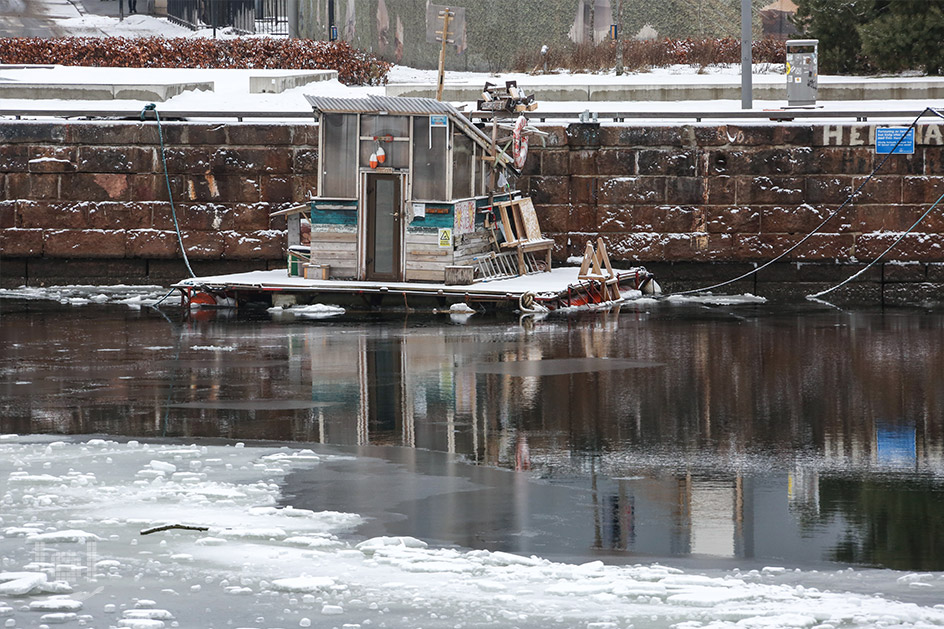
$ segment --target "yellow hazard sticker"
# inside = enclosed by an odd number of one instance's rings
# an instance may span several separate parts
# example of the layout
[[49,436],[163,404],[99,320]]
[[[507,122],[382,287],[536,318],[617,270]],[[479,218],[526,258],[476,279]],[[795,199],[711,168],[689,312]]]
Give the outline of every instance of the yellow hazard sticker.
[[452,228],[440,228],[438,231],[438,239],[440,248],[451,248],[452,244]]

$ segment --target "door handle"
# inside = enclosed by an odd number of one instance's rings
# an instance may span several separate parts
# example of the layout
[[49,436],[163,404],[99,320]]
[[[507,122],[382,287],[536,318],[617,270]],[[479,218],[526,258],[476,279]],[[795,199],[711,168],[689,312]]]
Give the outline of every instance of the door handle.
[[400,216],[399,212],[394,212],[390,213],[390,215],[396,218]]

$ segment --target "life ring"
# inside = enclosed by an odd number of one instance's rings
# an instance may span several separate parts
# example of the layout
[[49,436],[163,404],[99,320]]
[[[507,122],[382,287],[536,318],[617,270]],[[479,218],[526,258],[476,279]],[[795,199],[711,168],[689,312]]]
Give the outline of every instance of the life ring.
[[526,160],[528,149],[528,138],[523,132],[527,124],[527,120],[525,116],[521,115],[516,121],[513,131],[513,152],[514,164],[517,169],[522,169]]

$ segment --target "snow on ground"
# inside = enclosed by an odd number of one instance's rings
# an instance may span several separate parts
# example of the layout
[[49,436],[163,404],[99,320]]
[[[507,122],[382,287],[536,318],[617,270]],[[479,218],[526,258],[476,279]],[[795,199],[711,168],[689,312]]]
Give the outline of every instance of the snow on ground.
[[[642,71],[629,71],[617,76],[614,71],[594,73],[572,73],[563,69],[547,73],[510,73],[492,74],[480,72],[448,71],[445,78],[445,86],[455,85],[481,87],[485,80],[516,80],[520,86],[531,84],[563,86],[576,85],[651,85],[655,84],[676,85],[683,79],[685,84],[712,85],[740,85],[741,64],[720,64],[704,67],[691,64],[676,64]],[[418,83],[435,85],[437,81],[437,70],[424,70],[395,65],[387,76],[390,84],[407,84]],[[758,63],[752,65],[752,78],[755,83],[780,85],[784,83],[785,68],[783,64]],[[839,79],[843,77],[828,77],[828,80]],[[855,81],[862,77],[853,77]]]
[[[265,70],[158,68],[134,69],[55,66],[40,70],[34,69],[0,68],[0,81],[15,82],[84,85],[123,83],[162,84],[184,82],[213,82],[213,90],[188,90],[158,104],[158,111],[166,118],[174,113],[200,111],[285,112],[292,121],[309,115],[311,108],[303,96],[307,94],[341,98],[351,98],[385,94],[383,86],[351,87],[334,80],[314,82],[275,94],[249,93],[249,77],[291,71]],[[625,85],[640,86],[665,84],[708,85],[739,84],[740,77],[731,67],[717,67],[713,73],[701,74],[693,66],[672,67],[618,77],[612,74],[581,74],[529,75],[506,73],[499,76],[486,73],[447,72],[447,84],[480,87],[487,81],[517,80],[528,92],[528,86],[549,86]],[[646,124],[678,124],[677,119],[656,117],[658,112],[677,113],[697,112],[708,113],[741,112],[741,101],[717,100],[657,102],[651,101],[542,101],[540,87],[534,91],[539,103],[538,113],[576,114],[587,110],[603,115],[609,112],[650,112],[653,118],[646,118]],[[139,112],[150,100],[81,100],[73,94],[59,98],[29,99],[0,99],[0,108],[31,111],[68,109],[75,112],[108,110]],[[890,107],[889,101],[823,101],[820,111],[887,111]],[[390,83],[418,83],[435,85],[434,72],[395,66],[390,75]],[[783,82],[783,78],[776,67],[758,64],[753,78],[755,85]],[[941,103],[922,100],[895,100],[891,106],[895,110],[916,112]],[[757,111],[781,109],[785,101],[753,100],[753,109]],[[851,80],[850,77],[821,77],[821,82]],[[474,103],[458,102],[459,106],[474,107]],[[903,79],[869,79],[877,82]],[[702,124],[716,124],[709,119]]]
[[[284,506],[279,483],[290,472],[328,463],[340,455],[295,448],[160,444],[89,439],[65,443],[51,437],[3,435],[0,440],[0,614],[9,628],[66,623],[100,627],[329,627],[584,627],[591,629],[642,627],[944,627],[944,605],[929,606],[899,601],[887,594],[864,595],[850,591],[865,575],[861,572],[838,572],[829,591],[793,584],[803,576],[777,567],[743,572],[736,570],[709,575],[655,564],[612,566],[596,561],[577,566],[500,552],[429,547],[422,540],[406,537],[359,539],[351,533],[363,519],[354,513],[320,512]],[[944,592],[942,575],[901,573],[895,587]],[[142,536],[141,531],[172,525],[192,527],[158,530]]]
[[128,15],[122,20],[112,17],[90,14],[86,14],[76,17],[70,17],[56,21],[57,27],[68,29],[72,36],[99,37],[106,36],[135,37],[190,37],[196,34],[186,27],[177,25],[164,18],[159,18],[140,14]]

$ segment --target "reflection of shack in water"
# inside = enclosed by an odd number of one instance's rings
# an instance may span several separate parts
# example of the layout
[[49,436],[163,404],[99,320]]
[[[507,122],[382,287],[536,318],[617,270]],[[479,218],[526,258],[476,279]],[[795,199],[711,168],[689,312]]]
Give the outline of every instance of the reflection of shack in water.
[[656,474],[615,479],[599,475],[590,462],[591,489],[596,549],[662,554],[671,556],[694,555],[721,557],[753,557],[753,519],[751,494],[752,484],[740,475],[729,478],[697,476],[690,473]]

